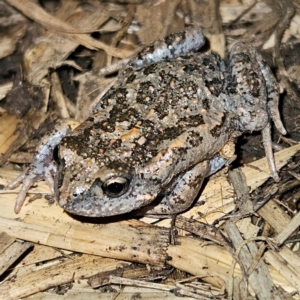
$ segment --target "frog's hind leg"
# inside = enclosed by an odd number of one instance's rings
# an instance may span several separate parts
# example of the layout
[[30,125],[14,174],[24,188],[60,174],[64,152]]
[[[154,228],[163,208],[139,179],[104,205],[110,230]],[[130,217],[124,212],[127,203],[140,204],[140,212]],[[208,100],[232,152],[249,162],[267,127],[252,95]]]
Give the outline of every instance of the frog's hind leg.
[[253,48],[250,45],[238,42],[233,45],[230,53],[231,81],[233,86],[229,87],[229,93],[234,105],[234,108],[239,116],[240,126],[243,131],[248,130],[262,130],[270,117],[272,119],[276,127],[281,134],[286,134],[286,131],[281,121],[278,107],[279,103],[279,86],[270,68],[259,53]]
[[195,51],[201,48],[205,43],[205,38],[200,28],[196,27],[193,27],[188,30],[180,32],[176,32],[169,35],[163,39],[156,41],[132,56],[127,64],[127,66],[138,68],[153,63],[168,59],[173,59],[180,56],[186,55],[192,51]]
[[231,109],[234,109],[238,117],[239,127],[241,131],[254,131],[258,130],[262,131],[263,144],[271,173],[275,181],[279,181],[279,177],[276,169],[272,147],[270,119],[272,119],[276,127],[283,135],[287,133],[281,121],[278,107],[279,97],[279,89],[278,84],[269,67],[258,52],[249,45],[242,43],[236,43],[231,50],[231,76],[232,86],[228,89],[233,104]]
[[267,103],[270,116],[279,132],[284,135],[287,133],[283,125],[280,117],[279,108],[279,86],[270,68],[267,64],[263,59],[261,55],[257,52],[256,53],[256,58],[258,63],[260,67],[260,69],[264,77],[267,91]]
[[[263,59],[261,55],[256,51],[256,59],[260,67],[260,69],[264,77],[267,93],[267,107],[269,114],[275,125],[275,126],[280,133],[284,135],[287,133],[283,125],[281,120],[278,105],[279,107],[279,86],[270,68]],[[280,179],[277,172],[275,164],[273,150],[272,150],[271,127],[270,123],[269,121],[262,131],[262,138],[266,156],[271,174],[274,180],[278,182]]]
[[190,207],[198,194],[202,185],[204,178],[208,176],[210,172],[210,165],[208,160],[203,162],[199,163],[189,170],[183,174],[179,176],[176,180],[172,185],[173,189],[170,193],[165,196],[159,204],[150,210],[147,210],[146,215],[149,216],[158,215],[166,217],[170,217],[170,216],[184,211]]

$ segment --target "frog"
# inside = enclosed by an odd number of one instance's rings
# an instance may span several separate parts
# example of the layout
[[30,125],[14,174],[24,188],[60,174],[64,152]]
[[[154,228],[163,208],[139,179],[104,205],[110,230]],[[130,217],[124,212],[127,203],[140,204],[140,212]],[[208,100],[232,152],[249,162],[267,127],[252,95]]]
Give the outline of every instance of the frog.
[[[52,132],[43,137],[31,165],[17,178],[6,187],[11,190],[22,183],[15,205],[15,212],[19,213],[30,188],[38,179],[45,179],[60,206],[70,214],[89,217],[107,217],[134,212],[141,210],[145,215],[161,217],[174,215],[187,210],[192,206],[201,188],[204,179],[230,163],[234,158],[234,154],[225,155],[223,150],[230,145],[234,147],[237,138],[246,132],[261,131],[263,143],[271,174],[275,181],[279,180],[272,149],[271,128],[271,120],[281,134],[286,134],[278,109],[279,95],[279,86],[270,68],[259,53],[247,43],[237,42],[232,46],[227,64],[216,51],[204,50],[205,38],[200,28],[191,28],[184,31],[174,33],[145,47],[126,61],[115,81],[104,95],[94,106],[91,115],[82,123],[71,120],[61,120]],[[53,152],[57,148],[58,157],[54,160]]]

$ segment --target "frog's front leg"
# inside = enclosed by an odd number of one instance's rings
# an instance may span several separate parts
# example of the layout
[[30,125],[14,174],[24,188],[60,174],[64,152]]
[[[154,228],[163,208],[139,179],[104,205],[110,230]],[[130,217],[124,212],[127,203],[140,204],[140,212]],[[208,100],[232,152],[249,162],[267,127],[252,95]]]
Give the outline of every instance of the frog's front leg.
[[19,213],[21,209],[25,199],[27,193],[33,184],[40,179],[45,179],[50,188],[52,194],[54,194],[54,182],[53,177],[56,171],[56,166],[53,160],[53,152],[54,148],[58,145],[63,138],[69,134],[73,129],[79,125],[79,122],[71,119],[64,119],[59,122],[52,131],[43,137],[36,151],[36,155],[34,157],[32,162],[29,167],[25,170],[13,181],[7,185],[6,189],[12,189],[16,187],[20,184],[23,184],[17,198],[14,209],[15,213]]
[[159,204],[150,210],[147,210],[146,216],[161,215],[168,216],[182,212],[189,208],[192,204],[200,190],[204,179],[206,177],[210,174],[210,164],[208,160],[203,162],[199,163],[189,170],[176,178],[174,183],[170,189],[170,193],[166,194]]

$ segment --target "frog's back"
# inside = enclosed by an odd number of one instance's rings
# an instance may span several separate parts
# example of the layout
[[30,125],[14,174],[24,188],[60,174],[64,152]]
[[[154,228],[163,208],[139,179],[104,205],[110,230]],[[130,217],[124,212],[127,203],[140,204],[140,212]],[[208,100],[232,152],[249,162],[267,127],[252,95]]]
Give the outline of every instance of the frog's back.
[[[202,107],[206,108],[209,104],[209,100],[213,97],[218,97],[225,89],[225,82],[226,68],[224,62],[218,54],[213,52],[209,52],[205,54],[193,53],[187,56],[169,60],[165,60],[137,69],[129,67],[124,70],[119,76],[119,78],[110,92],[103,97],[96,108],[96,111],[105,110],[109,107],[114,106],[114,110],[110,113],[110,118],[121,116],[124,112],[134,106],[138,113],[146,117],[150,110],[154,110],[159,120],[161,120],[174,110],[180,115],[195,115],[196,112],[187,110],[188,106],[197,107],[200,111]],[[199,100],[196,106],[195,100]]]
[[[103,97],[96,108],[93,116],[89,119],[93,123],[92,128],[87,128],[85,133],[81,140],[80,149],[90,157],[96,156],[98,161],[103,160],[107,164],[118,160],[133,165],[144,165],[161,151],[170,147],[178,137],[190,131],[190,137],[185,138],[184,144],[188,138],[190,147],[195,147],[204,138],[199,136],[200,126],[206,126],[206,131],[213,132],[215,127],[221,128],[225,111],[224,102],[220,101],[224,94],[226,73],[224,63],[217,53],[209,53],[207,54],[192,54],[188,56],[154,63],[139,69],[128,68],[124,70],[110,92]],[[181,143],[178,147],[185,148],[189,146]],[[91,139],[94,147],[89,146]]]

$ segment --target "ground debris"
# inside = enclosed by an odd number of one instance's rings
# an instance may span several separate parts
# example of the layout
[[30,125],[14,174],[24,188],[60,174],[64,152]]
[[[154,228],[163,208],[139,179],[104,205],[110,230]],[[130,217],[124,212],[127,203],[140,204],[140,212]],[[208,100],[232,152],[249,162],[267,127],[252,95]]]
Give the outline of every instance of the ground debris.
[[[208,41],[206,47],[218,52],[224,57],[233,43],[240,40],[248,42],[261,50],[286,92],[282,95],[282,116],[289,136],[282,138],[274,131],[274,148],[279,149],[275,154],[276,164],[282,181],[275,183],[270,177],[262,146],[257,135],[244,136],[237,142],[242,150],[237,153],[234,171],[223,170],[211,176],[194,207],[176,218],[172,225],[169,219],[161,220],[146,218],[123,220],[118,219],[100,220],[74,219],[55,204],[50,205],[38,194],[49,195],[49,188],[41,181],[31,192],[38,198],[23,209],[17,217],[13,212],[15,191],[0,193],[0,272],[1,276],[0,299],[13,299],[49,296],[54,298],[95,297],[107,298],[176,299],[183,295],[188,299],[289,299],[300,291],[299,225],[300,173],[299,153],[300,147],[299,61],[300,33],[298,24],[299,12],[295,11],[291,1],[218,1],[175,0],[157,1],[149,0],[99,1],[95,0],[27,1],[8,0],[0,2],[0,162],[2,166],[8,162],[29,163],[39,138],[60,118],[74,117],[78,120],[86,120],[94,104],[113,82],[117,73],[129,57],[144,45],[190,26],[201,26]],[[20,173],[10,165],[0,168],[0,183],[3,187]]]

